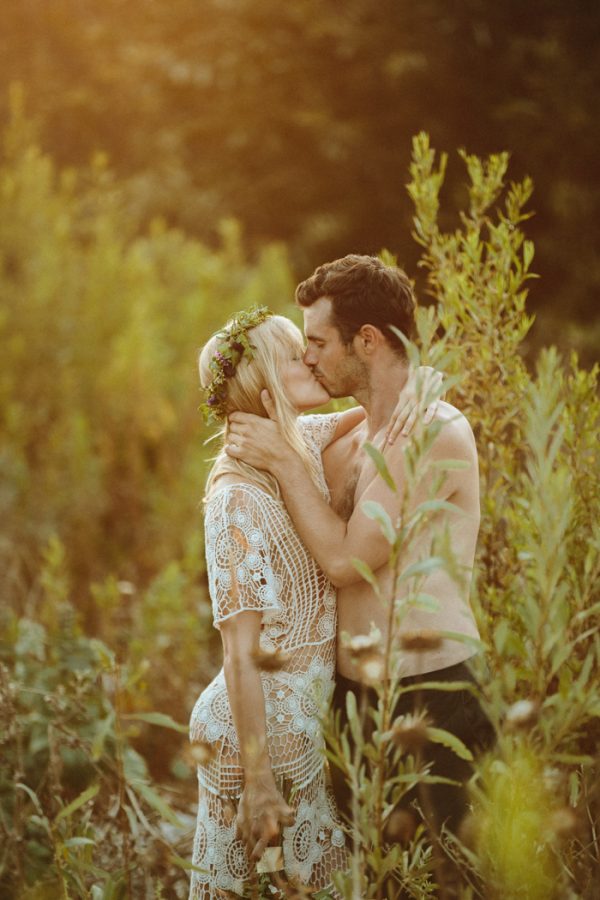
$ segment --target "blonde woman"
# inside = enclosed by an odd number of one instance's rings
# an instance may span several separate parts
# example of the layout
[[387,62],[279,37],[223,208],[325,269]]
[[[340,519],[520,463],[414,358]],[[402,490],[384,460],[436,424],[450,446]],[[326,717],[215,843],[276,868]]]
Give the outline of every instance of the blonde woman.
[[[331,873],[346,867],[345,837],[326,781],[319,713],[334,689],[336,618],[336,591],[307,551],[286,512],[275,478],[227,456],[221,449],[208,478],[205,501],[206,560],[215,627],[220,630],[224,652],[224,666],[198,699],[191,717],[191,741],[201,746],[205,762],[198,767],[199,802],[190,897],[194,900],[243,895],[267,846],[276,840],[280,846],[271,869],[283,869],[286,879],[339,896],[332,887]],[[359,407],[340,414],[298,416],[328,401],[330,397],[303,362],[303,338],[293,323],[262,308],[241,313],[210,339],[200,354],[200,379],[207,393],[206,411],[226,428],[227,415],[236,410],[265,415],[260,391],[269,390],[285,438],[301,456],[312,479],[325,498],[329,499],[320,456],[323,448],[356,425],[365,413]]]

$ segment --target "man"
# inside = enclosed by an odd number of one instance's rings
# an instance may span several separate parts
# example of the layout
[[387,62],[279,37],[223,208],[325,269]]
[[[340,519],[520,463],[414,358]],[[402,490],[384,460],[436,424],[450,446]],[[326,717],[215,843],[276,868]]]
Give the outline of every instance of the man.
[[[412,339],[414,332],[414,297],[410,281],[402,271],[370,256],[351,255],[319,267],[296,291],[296,301],[303,309],[307,345],[304,360],[332,397],[353,396],[366,410],[366,421],[324,450],[323,461],[331,498],[331,507],[321,497],[299,458],[281,438],[275,422],[237,413],[230,418],[229,453],[259,468],[268,469],[277,477],[288,512],[308,549],[338,589],[338,641],[336,703],[344,716],[346,691],[360,694],[366,676],[352,639],[378,630],[384,647],[388,639],[389,605],[381,602],[372,586],[359,575],[352,559],[362,559],[376,574],[381,595],[404,607],[393,625],[392,641],[403,685],[420,681],[458,681],[472,678],[464,661],[473,654],[479,633],[468,600],[479,522],[479,487],[476,446],[468,421],[456,408],[439,402],[427,451],[416,482],[406,465],[406,450],[413,437],[386,441],[390,417],[410,370],[403,341],[393,329]],[[426,605],[409,602],[410,579],[398,584],[389,564],[390,546],[378,522],[364,512],[367,500],[380,504],[395,524],[403,510],[404,522],[430,496],[447,503],[442,510],[432,512],[426,526],[402,549],[401,572],[431,555],[433,539],[449,538],[454,565],[433,565],[422,574],[419,592],[432,598]],[[413,711],[414,696],[421,693],[432,724],[450,730],[472,747],[476,731],[486,732],[487,725],[471,692],[422,691],[404,694],[394,714]],[[445,822],[455,829],[466,809],[464,788],[432,784],[431,795],[436,828]],[[445,748],[433,744],[425,755],[435,773],[464,782],[470,774],[469,765]],[[380,449],[396,487],[395,492],[378,473],[370,456],[363,450],[366,441]],[[350,799],[339,783],[336,792],[342,810],[348,811]],[[443,476],[443,460],[458,460]],[[443,636],[444,632],[462,635],[461,640]],[[376,702],[376,692],[369,689],[370,702]]]

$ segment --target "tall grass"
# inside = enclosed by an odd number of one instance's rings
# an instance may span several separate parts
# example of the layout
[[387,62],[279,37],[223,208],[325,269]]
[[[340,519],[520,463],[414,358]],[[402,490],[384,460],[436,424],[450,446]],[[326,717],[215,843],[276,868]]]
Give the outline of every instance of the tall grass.
[[[195,350],[232,310],[260,301],[285,312],[294,286],[284,247],[266,246],[257,259],[247,259],[237,224],[224,223],[218,244],[210,249],[157,221],[145,227],[132,219],[105,161],[98,157],[86,171],[59,172],[37,145],[16,97],[0,165],[0,410],[2,630],[0,664],[0,892],[7,897],[172,897],[185,895],[184,849],[172,849],[178,821],[194,814],[193,764],[180,731],[197,691],[218,664],[203,573],[200,499],[210,446],[197,412]],[[580,370],[576,357],[563,362],[552,349],[542,353],[531,375],[519,355],[531,324],[525,304],[535,250],[524,234],[531,183],[506,185],[508,158],[502,154],[483,160],[465,154],[468,199],[453,231],[443,232],[438,222],[445,166],[422,134],[414,142],[409,189],[415,205],[414,234],[420,245],[432,303],[418,310],[420,357],[456,377],[449,398],[468,416],[476,435],[481,465],[482,521],[473,598],[487,661],[475,670],[483,703],[497,731],[496,749],[475,764],[472,813],[459,839],[436,842],[422,827],[412,834],[392,812],[400,792],[427,782],[402,742],[389,741],[394,683],[380,703],[375,738],[348,757],[343,735],[334,739],[356,793],[354,869],[338,883],[345,897],[399,896],[400,888],[419,899],[443,890],[440,856],[451,856],[464,875],[462,897],[592,899],[600,876],[598,761],[600,702],[600,494],[598,373]],[[402,541],[396,561],[402,576]]]

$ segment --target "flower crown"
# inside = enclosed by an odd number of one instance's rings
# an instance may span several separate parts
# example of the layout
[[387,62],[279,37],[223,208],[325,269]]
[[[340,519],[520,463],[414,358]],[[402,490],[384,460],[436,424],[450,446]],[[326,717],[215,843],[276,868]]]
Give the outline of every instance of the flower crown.
[[265,306],[259,307],[255,306],[236,315],[225,329],[217,333],[218,342],[217,347],[209,364],[209,370],[214,377],[205,389],[207,397],[205,402],[200,407],[206,422],[220,422],[226,418],[227,380],[233,376],[244,354],[248,360],[253,359],[253,348],[248,337],[248,331],[265,321],[273,313]]

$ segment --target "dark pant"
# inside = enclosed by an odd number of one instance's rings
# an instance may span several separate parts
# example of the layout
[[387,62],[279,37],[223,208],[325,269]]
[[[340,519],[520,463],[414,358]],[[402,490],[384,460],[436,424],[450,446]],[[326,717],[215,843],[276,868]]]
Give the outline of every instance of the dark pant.
[[[446,691],[422,689],[401,694],[393,712],[393,718],[426,708],[428,716],[434,727],[449,731],[461,740],[473,754],[490,747],[493,742],[493,730],[478,701],[469,690]],[[455,832],[467,809],[467,794],[465,785],[472,773],[471,764],[460,758],[450,749],[438,743],[427,742],[421,750],[422,761],[431,763],[431,773],[456,780],[460,785],[429,784],[426,791],[434,818],[434,825],[438,830],[444,822]],[[374,689],[343,677],[338,672],[333,701],[334,711],[340,713],[342,730],[348,723],[346,708],[346,695],[349,690],[355,694],[358,710],[364,702],[366,710],[378,706],[378,694]],[[402,679],[402,687],[433,681],[475,681],[464,662],[444,669]],[[351,813],[351,792],[344,776],[336,767],[332,766],[333,788],[340,811],[350,819]],[[416,799],[423,805],[414,788],[404,795],[398,805],[399,809],[408,809]],[[364,738],[369,739],[374,727],[373,719],[367,713],[362,723]],[[352,754],[353,746],[350,730],[346,729]]]

